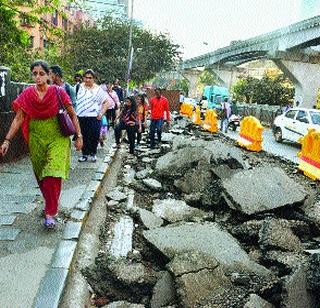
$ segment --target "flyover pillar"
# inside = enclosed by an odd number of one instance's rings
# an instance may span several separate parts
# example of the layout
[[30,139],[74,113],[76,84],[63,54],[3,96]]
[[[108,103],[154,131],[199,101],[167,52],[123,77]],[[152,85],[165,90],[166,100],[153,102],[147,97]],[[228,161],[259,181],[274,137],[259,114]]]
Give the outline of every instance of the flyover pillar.
[[238,78],[238,70],[235,68],[227,68],[229,69],[223,68],[213,68],[213,72],[214,72],[219,82],[220,86],[222,86],[227,88],[230,90],[232,85]]
[[202,72],[197,70],[186,70],[185,72],[184,70],[183,77],[185,77],[189,82],[189,91],[188,96],[193,98],[197,97],[202,94],[197,92],[197,82],[199,77]]
[[287,60],[273,60],[276,64],[290,80],[294,83],[295,89],[295,102],[300,101],[300,107],[311,108],[316,104],[317,98],[317,93],[320,86],[320,64],[298,62]]

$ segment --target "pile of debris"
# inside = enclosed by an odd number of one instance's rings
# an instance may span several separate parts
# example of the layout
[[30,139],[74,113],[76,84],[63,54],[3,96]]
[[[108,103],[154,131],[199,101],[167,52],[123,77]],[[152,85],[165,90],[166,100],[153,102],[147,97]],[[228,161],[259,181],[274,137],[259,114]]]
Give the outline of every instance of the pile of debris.
[[[178,118],[171,132],[163,135],[163,143],[159,149],[149,150],[145,144],[140,147],[138,156],[126,160],[123,166],[123,173],[119,180],[119,186],[107,196],[106,204],[109,210],[102,242],[101,253],[92,267],[85,270],[84,274],[98,297],[104,297],[109,303],[104,307],[311,307],[319,307],[320,303],[320,203],[316,201],[317,196],[314,188],[296,174],[288,174],[280,166],[290,164],[265,155],[257,159],[254,153],[248,153],[224,140],[218,135],[213,135],[193,129],[185,119]],[[291,170],[290,165],[285,170]]]

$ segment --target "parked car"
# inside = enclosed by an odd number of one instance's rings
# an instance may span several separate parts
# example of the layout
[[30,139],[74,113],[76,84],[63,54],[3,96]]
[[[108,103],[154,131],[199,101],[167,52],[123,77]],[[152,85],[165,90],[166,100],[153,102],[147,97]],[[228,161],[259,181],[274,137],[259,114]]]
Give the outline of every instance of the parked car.
[[288,140],[294,142],[299,143],[299,139],[303,136],[307,134],[309,128],[314,128],[320,131],[320,110],[313,109],[299,108],[292,108],[281,115],[277,116],[274,121],[273,127],[273,133],[276,141],[281,142],[284,140]]

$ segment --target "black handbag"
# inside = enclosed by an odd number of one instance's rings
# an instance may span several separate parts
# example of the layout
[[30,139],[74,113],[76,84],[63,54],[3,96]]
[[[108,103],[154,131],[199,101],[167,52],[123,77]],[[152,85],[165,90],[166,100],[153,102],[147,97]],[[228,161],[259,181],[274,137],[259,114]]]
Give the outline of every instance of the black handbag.
[[57,88],[56,86],[56,91],[58,99],[59,104],[58,107],[58,112],[57,116],[60,128],[62,135],[67,136],[71,136],[75,134],[76,132],[76,130],[70,117],[62,102],[58,86]]

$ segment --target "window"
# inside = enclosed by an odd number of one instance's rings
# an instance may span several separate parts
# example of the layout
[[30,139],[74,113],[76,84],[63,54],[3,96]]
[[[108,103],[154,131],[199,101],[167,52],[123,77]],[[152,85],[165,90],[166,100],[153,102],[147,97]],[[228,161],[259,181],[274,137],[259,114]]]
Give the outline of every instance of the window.
[[302,111],[300,110],[297,115],[297,118],[296,119],[301,122],[305,123],[309,123],[308,118],[307,120],[307,115],[305,111]]
[[29,46],[27,47],[32,48],[34,47],[34,36],[30,36],[29,39]]
[[295,110],[289,110],[285,115],[286,118],[294,119],[295,116],[297,111]]
[[58,26],[58,11],[56,10],[52,15],[52,21],[53,25]]

